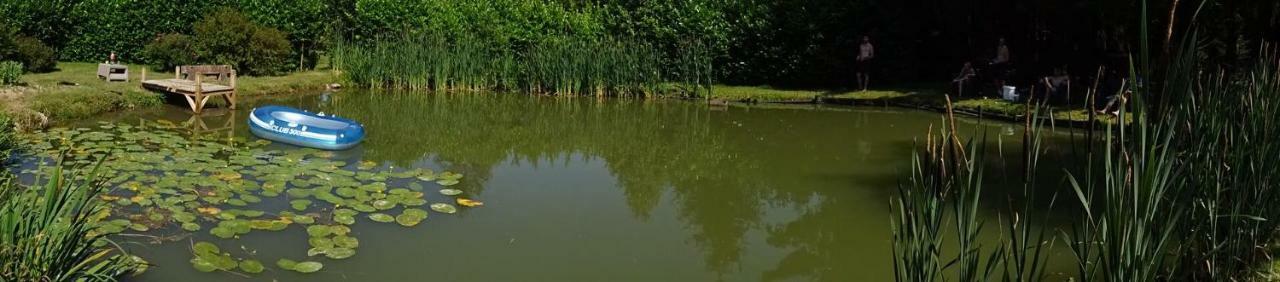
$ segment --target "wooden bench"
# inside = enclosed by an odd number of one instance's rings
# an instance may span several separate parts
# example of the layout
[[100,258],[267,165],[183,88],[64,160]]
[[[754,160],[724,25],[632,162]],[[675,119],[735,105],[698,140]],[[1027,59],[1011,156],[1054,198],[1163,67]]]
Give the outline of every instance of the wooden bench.
[[174,79],[146,80],[146,73],[144,68],[142,75],[143,87],[150,90],[183,95],[193,112],[201,113],[209,98],[219,96],[225,99],[232,110],[236,105],[236,71],[229,65],[191,65],[189,66],[179,66],[175,68],[175,75]]

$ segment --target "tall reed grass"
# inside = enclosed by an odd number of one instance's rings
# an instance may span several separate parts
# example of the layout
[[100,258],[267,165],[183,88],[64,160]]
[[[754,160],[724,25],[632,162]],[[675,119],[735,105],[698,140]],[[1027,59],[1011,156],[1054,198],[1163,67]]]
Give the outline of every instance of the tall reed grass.
[[[987,222],[980,214],[981,197],[984,185],[985,139],[981,138],[964,141],[956,130],[955,119],[950,110],[939,132],[929,131],[923,150],[913,153],[911,177],[898,187],[899,195],[893,201],[894,215],[891,219],[895,281],[989,281],[1001,279],[1008,281],[1038,281],[1044,277],[1044,254],[1047,232],[1043,225],[1047,211],[1037,209],[1039,205],[1030,199],[1035,197],[1034,173],[1038,154],[1027,154],[1024,164],[1028,170],[1024,182],[1024,204],[1017,208],[1010,206],[1008,212],[1010,219],[1000,221],[1003,226],[1000,243],[991,248],[984,246],[980,237]],[[1023,137],[1026,152],[1040,152],[1040,123],[1028,122],[1026,133]],[[948,236],[945,229],[951,229],[954,235]]]
[[[1271,245],[1276,242],[1280,223],[1280,186],[1276,185],[1280,175],[1280,115],[1280,59],[1274,51],[1265,51],[1251,67],[1223,70],[1201,58],[1196,33],[1188,31],[1181,46],[1157,68],[1145,44],[1130,62],[1128,85],[1117,94],[1132,93],[1131,105],[1121,108],[1119,120],[1132,119],[1107,126],[1098,134],[1089,134],[1087,150],[1079,155],[1088,167],[1069,171],[1067,187],[1034,185],[1039,139],[1029,137],[1024,148],[1027,185],[1044,189],[1065,188],[1079,202],[1078,208],[1055,211],[1076,219],[1060,233],[1075,257],[1074,281],[1226,281],[1255,280],[1254,270],[1272,261]],[[901,189],[894,220],[895,273],[900,281],[930,281],[953,277],[966,282],[992,279],[970,274],[984,269],[962,255],[973,251],[964,232],[955,237],[961,256],[950,260],[942,256],[945,207],[964,205],[978,199],[923,193],[951,185],[970,187],[983,185],[958,181],[954,176],[974,171],[953,158],[939,158],[934,154],[923,161],[918,153],[910,181]],[[995,260],[1005,265],[1005,281],[1035,281],[1044,279],[1044,228],[1034,231],[1023,225],[1005,223],[1013,236],[1002,238],[1005,255]],[[955,225],[981,225],[983,219],[955,216]],[[1043,127],[1028,121],[1028,137]],[[936,151],[939,145],[929,142],[927,151]],[[1027,205],[1023,210],[1030,213],[1038,207]],[[1036,189],[1024,189],[1024,195],[1032,195]],[[1140,38],[1147,38],[1145,23]]]
[[95,227],[92,223],[104,210],[97,197],[104,187],[93,182],[95,171],[85,175],[67,174],[60,167],[44,180],[43,186],[32,189],[14,183],[8,178],[0,179],[0,281],[111,281],[134,270],[138,264],[129,256],[114,248],[98,247],[105,240],[104,235],[93,231]]
[[648,96],[673,91],[692,96],[707,95],[711,86],[711,57],[706,48],[699,44],[691,44],[689,50],[677,58],[664,58],[659,50],[645,43],[628,40],[604,39],[561,38],[539,42],[522,48],[498,45],[467,37],[450,39],[438,36],[423,36],[407,39],[387,40],[369,44],[338,43],[332,50],[334,66],[349,83],[362,87],[439,91],[517,91],[545,95]]

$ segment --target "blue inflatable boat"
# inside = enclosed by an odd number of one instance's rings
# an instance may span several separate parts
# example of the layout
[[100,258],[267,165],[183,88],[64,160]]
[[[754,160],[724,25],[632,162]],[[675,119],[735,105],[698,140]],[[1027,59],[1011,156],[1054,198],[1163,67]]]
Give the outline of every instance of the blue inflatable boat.
[[312,113],[294,108],[279,106],[264,106],[252,110],[249,119],[249,127],[252,133],[261,138],[294,145],[329,150],[343,150],[348,149],[360,143],[364,136],[363,127],[357,122],[347,119]]

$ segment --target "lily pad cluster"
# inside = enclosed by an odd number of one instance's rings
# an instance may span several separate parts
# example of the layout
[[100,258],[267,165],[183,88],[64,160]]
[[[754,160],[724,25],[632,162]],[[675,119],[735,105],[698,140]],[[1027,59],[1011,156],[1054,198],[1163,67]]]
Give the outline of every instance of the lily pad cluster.
[[[454,214],[459,208],[444,202],[455,202],[467,207],[478,206],[478,201],[462,198],[464,191],[448,187],[460,183],[463,174],[451,172],[437,173],[428,169],[396,169],[368,161],[352,162],[335,159],[334,153],[309,149],[275,150],[266,147],[271,142],[194,136],[183,133],[180,126],[166,121],[141,122],[141,125],[102,123],[96,128],[60,128],[30,135],[27,141],[39,160],[50,163],[59,156],[65,157],[64,164],[83,165],[101,162],[100,174],[113,191],[101,198],[112,206],[96,216],[97,231],[106,234],[168,230],[184,232],[205,232],[218,238],[233,240],[252,232],[296,232],[307,235],[310,248],[293,257],[344,259],[355,255],[360,240],[353,236],[351,227],[361,218],[378,223],[393,223],[408,227],[418,225],[429,216],[423,205],[437,213]],[[234,271],[246,273],[261,273],[265,267],[257,260],[235,258],[208,241],[192,244],[192,266],[201,271]],[[281,269],[307,273],[322,270],[321,262],[280,259],[275,265]],[[438,193],[424,193],[431,186],[439,187]],[[428,203],[437,197],[440,202]]]

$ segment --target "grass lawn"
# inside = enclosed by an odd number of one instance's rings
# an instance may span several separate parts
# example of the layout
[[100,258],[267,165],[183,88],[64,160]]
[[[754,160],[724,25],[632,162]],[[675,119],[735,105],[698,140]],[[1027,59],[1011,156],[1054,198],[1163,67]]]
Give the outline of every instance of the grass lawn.
[[[22,75],[20,86],[0,87],[0,111],[12,117],[21,129],[38,129],[52,122],[82,118],[102,113],[134,108],[155,106],[163,103],[163,97],[159,94],[141,88],[141,76],[144,65],[129,65],[130,82],[106,82],[96,77],[97,63],[61,62],[55,72]],[[294,92],[299,90],[320,89],[338,79],[329,71],[318,70],[292,73],[286,75],[265,77],[239,76],[237,80],[238,95],[245,97]],[[173,78],[172,72],[147,72],[148,79]],[[213,99],[209,102],[214,103],[218,99]]]

